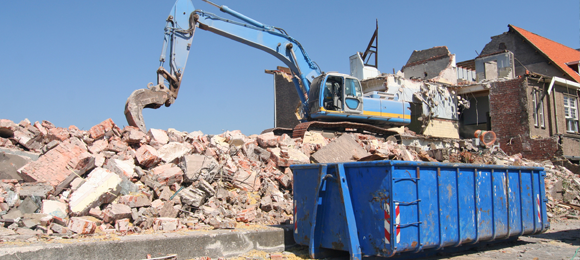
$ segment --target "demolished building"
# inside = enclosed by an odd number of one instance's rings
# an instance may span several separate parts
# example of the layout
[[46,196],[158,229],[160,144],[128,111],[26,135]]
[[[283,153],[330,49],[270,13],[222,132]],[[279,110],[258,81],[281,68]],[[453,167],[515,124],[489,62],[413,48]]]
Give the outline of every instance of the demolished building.
[[577,163],[580,158],[580,133],[578,129],[578,104],[580,85],[580,76],[578,72],[578,62],[580,58],[580,51],[576,50],[512,25],[508,25],[509,31],[500,35],[491,37],[491,41],[484,47],[480,55],[474,59],[458,63],[458,67],[476,74],[475,79],[462,77],[458,85],[454,88],[458,94],[471,102],[471,108],[464,110],[460,119],[462,136],[466,137],[475,130],[492,130],[497,134],[500,147],[509,154],[520,153],[530,159],[548,159],[557,156],[562,156]]
[[[350,57],[351,75],[359,78],[365,95],[411,102],[411,124],[406,127],[421,136],[413,139],[428,138],[427,143],[446,138],[457,139],[473,138],[477,130],[496,132],[498,146],[509,154],[520,154],[529,159],[553,159],[559,157],[577,163],[580,158],[580,137],[578,122],[578,104],[580,84],[579,65],[580,51],[576,50],[509,24],[509,31],[492,39],[475,59],[459,62],[444,45],[414,52],[399,72],[391,74],[381,73],[373,66],[369,66],[363,61],[361,52]],[[283,68],[268,72],[275,75],[276,111],[276,126],[293,128],[297,123],[294,112],[298,106],[297,98],[292,99],[292,93],[286,93],[293,83],[291,74]],[[282,104],[293,108],[288,111]]]

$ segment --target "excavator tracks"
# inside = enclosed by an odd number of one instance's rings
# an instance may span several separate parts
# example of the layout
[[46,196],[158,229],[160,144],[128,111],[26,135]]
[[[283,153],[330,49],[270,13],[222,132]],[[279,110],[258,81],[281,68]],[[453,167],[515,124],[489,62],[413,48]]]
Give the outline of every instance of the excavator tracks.
[[398,132],[379,127],[362,123],[350,122],[326,122],[314,121],[312,122],[307,122],[299,124],[295,127],[292,134],[293,138],[304,137],[304,134],[309,130],[333,130],[337,132],[348,132],[369,133],[378,135],[386,137],[393,136],[398,139]]

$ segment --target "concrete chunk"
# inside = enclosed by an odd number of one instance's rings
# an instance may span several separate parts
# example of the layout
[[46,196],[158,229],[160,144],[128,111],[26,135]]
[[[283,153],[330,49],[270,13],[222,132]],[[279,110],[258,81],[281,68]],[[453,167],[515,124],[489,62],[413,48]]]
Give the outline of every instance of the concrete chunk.
[[308,131],[304,135],[303,142],[301,143],[306,144],[313,144],[317,145],[326,146],[328,143],[327,139],[322,136],[322,134]]
[[197,180],[201,178],[209,181],[217,173],[219,165],[217,161],[213,157],[196,154],[188,155],[183,157],[180,163],[181,168],[184,169],[184,180],[188,182],[192,182]]
[[357,158],[362,158],[369,155],[369,153],[357,143],[351,135],[347,134],[344,134],[338,138],[334,141],[323,147],[312,155],[315,162],[320,163],[327,163],[348,162],[353,161]]
[[0,216],[3,218],[1,219],[6,219],[17,220],[23,217],[23,216],[22,212],[18,209],[16,208],[12,208],[11,210],[6,213],[7,214]]
[[127,160],[111,159],[113,160],[109,160],[105,168],[120,175],[121,176],[125,176],[129,179],[136,177],[137,177],[137,175],[134,169],[135,168],[134,161],[132,160]]
[[109,205],[104,211],[103,209],[104,222],[111,223],[117,220],[125,218],[131,218],[132,213],[131,209],[132,208],[127,205],[117,203]]
[[0,179],[11,179],[22,180],[22,177],[19,175],[17,170],[32,161],[29,157],[19,155],[15,153],[12,153],[8,149],[0,151]]
[[154,223],[154,228],[157,232],[158,230],[162,231],[173,231],[177,230],[180,224],[180,223],[179,219],[175,218],[159,217],[161,218],[155,218]]
[[158,129],[150,129],[148,133],[148,135],[151,139],[151,142],[155,142],[160,145],[164,145],[168,143],[169,142],[169,138],[166,132],[166,131]]
[[184,156],[192,150],[192,147],[184,143],[170,142],[162,147],[158,150],[159,154],[163,161],[167,162],[171,162],[177,158]]
[[[20,204],[18,208],[23,214],[29,214],[34,213],[40,208],[39,205],[37,205],[34,199],[31,198],[33,197],[26,197]],[[38,201],[39,203],[41,202],[39,201]]]
[[78,189],[71,194],[69,205],[73,214],[81,214],[88,211],[90,208],[102,205],[102,204],[111,202],[118,194],[120,189],[121,179],[118,175],[108,170],[101,168],[96,168],[90,172],[84,184]]
[[177,194],[180,198],[182,203],[197,208],[201,207],[206,200],[208,195],[204,192],[198,189],[194,189],[190,187],[189,187],[182,190]]
[[253,172],[243,171],[245,170],[240,170],[235,173],[234,178],[232,182],[234,186],[245,190],[251,191],[255,191],[259,190],[261,184],[260,179],[256,173],[252,171]]
[[48,214],[58,218],[65,219],[67,216],[67,211],[68,205],[65,203],[60,201],[52,200],[43,200],[42,202],[42,206],[41,213],[46,214]]

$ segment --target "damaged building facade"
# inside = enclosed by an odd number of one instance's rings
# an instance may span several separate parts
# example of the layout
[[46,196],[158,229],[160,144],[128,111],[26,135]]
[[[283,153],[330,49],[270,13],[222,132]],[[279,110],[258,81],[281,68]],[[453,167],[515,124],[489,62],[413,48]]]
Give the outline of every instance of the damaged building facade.
[[509,30],[503,34],[491,37],[491,41],[486,45],[479,56],[472,60],[456,63],[459,70],[475,73],[475,78],[461,77],[455,89],[457,94],[470,101],[472,107],[464,110],[460,117],[460,132],[464,138],[476,129],[493,131],[497,134],[499,146],[508,154],[520,153],[529,159],[548,159],[559,155],[576,162],[580,159],[580,137],[578,125],[578,103],[580,84],[580,76],[578,72],[578,60],[580,60],[580,51],[568,47],[509,24]]
[[[376,93],[380,95],[410,102],[412,119],[408,128],[420,135],[415,139],[443,140],[447,138],[456,139],[473,139],[476,130],[496,132],[498,146],[508,154],[521,154],[528,159],[549,159],[560,156],[577,163],[580,158],[580,138],[578,120],[578,104],[580,84],[579,65],[580,51],[565,46],[509,24],[509,31],[492,38],[475,59],[458,62],[445,46],[434,47],[426,50],[414,51],[401,70],[393,74],[381,73],[374,67],[365,65],[360,52],[350,57],[351,75],[360,79],[365,94]],[[276,70],[266,72],[274,74],[276,105],[276,127],[294,127],[298,122],[294,113],[299,103],[289,71],[280,67]]]

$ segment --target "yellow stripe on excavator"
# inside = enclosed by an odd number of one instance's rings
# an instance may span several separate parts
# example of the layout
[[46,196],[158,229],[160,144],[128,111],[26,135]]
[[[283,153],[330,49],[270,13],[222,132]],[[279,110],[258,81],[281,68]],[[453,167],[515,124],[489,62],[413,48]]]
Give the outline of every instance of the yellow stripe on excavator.
[[[362,115],[371,116],[381,117],[400,118],[407,119],[411,119],[411,115],[409,114],[402,114],[390,113],[386,113],[371,111],[363,111]],[[319,109],[323,112],[339,114],[345,114],[345,112],[343,111],[339,111],[327,110],[323,108],[321,108]]]

